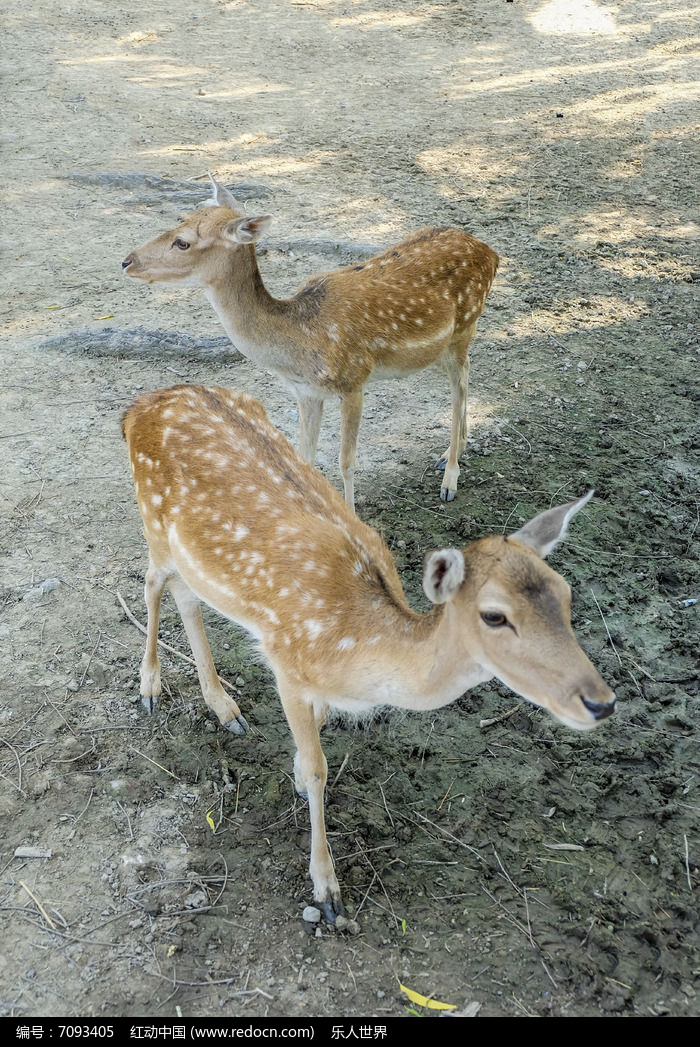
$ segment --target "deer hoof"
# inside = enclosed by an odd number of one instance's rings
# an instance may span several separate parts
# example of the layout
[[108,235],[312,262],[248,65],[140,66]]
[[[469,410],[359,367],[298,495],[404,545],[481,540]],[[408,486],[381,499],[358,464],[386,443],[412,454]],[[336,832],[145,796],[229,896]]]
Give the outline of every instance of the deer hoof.
[[341,898],[337,897],[330,900],[331,901],[316,902],[317,907],[320,909],[327,923],[334,925],[336,922],[336,918],[340,916],[344,917],[345,913]]
[[144,708],[149,715],[153,715],[157,707],[157,700],[156,696],[141,696],[141,702]]
[[454,500],[456,492],[455,490],[445,487],[441,487],[440,497],[442,501],[447,502]]
[[446,467],[447,463],[447,454],[438,459],[434,465],[435,471],[444,471]]
[[223,725],[226,730],[237,735],[243,735],[247,733],[249,729],[247,722],[243,716],[240,715],[223,724]]

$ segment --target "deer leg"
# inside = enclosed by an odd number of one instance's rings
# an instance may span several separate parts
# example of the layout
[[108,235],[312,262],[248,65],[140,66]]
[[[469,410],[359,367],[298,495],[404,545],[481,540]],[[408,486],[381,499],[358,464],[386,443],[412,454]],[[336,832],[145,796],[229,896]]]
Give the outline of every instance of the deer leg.
[[200,601],[189,587],[179,575],[174,575],[169,580],[169,586],[180,614],[191,646],[197,669],[202,694],[207,705],[215,714],[224,728],[235,734],[242,735],[248,731],[248,725],[237,704],[224,690],[219,680],[203,625]]
[[314,705],[303,700],[293,689],[286,686],[278,678],[278,685],[283,706],[297,749],[294,761],[296,789],[308,799],[311,827],[311,844],[310,875],[313,883],[315,903],[322,911],[328,923],[335,924],[336,917],[344,912],[340,894],[340,890],[327,843],[324,809],[324,794],[327,777],[327,762],[320,743],[319,730],[319,720],[326,718],[314,710]]
[[344,491],[346,503],[354,510],[354,478],[357,443],[363,403],[363,393],[362,389],[342,397],[341,402],[340,466],[344,484]]
[[314,702],[314,713],[317,730],[320,732],[327,722],[329,710],[329,706],[324,702]]
[[318,442],[323,409],[323,400],[319,398],[307,397],[298,397],[298,407],[300,423],[299,440],[299,451],[302,457],[309,463],[314,463]]
[[[324,702],[314,702],[314,717],[317,730],[320,733],[327,721],[329,709],[328,705]],[[295,758],[295,787],[297,792],[300,796],[308,801],[305,783],[299,769],[298,762],[298,751]]]
[[170,573],[166,569],[157,567],[149,555],[149,564],[145,580],[145,601],[147,609],[147,628],[146,647],[140,669],[140,691],[144,707],[149,714],[153,713],[157,704],[156,698],[161,695],[161,685],[160,666],[157,649],[162,591]]
[[451,501],[455,497],[460,470],[458,462],[459,456],[465,451],[467,439],[467,407],[469,364],[469,358],[467,354],[461,367],[453,357],[446,368],[450,381],[452,392],[452,417],[450,446],[447,451],[437,463],[436,468],[444,468],[445,472],[441,488],[440,500]]

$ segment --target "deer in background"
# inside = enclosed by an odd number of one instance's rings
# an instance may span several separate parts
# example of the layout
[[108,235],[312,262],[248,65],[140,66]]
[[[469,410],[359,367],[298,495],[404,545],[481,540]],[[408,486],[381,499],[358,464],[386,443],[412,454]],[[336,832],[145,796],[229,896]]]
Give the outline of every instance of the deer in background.
[[276,300],[265,288],[258,267],[255,245],[271,224],[271,216],[246,217],[230,192],[211,177],[215,204],[194,211],[180,225],[134,251],[121,263],[126,275],[148,281],[185,281],[203,287],[232,342],[248,359],[280,377],[297,399],[300,424],[299,451],[308,462],[314,462],[325,398],[341,397],[340,465],[347,504],[354,508],[354,472],[364,387],[370,378],[399,377],[438,363],[448,374],[452,392],[451,444],[436,467],[445,467],[440,496],[446,502],[455,497],[459,473],[458,460],[467,444],[468,349],[497,269],[498,256],[491,248],[461,230],[447,227],[425,228],[364,263],[316,276],[308,281],[290,299]]
[[614,711],[615,697],[578,645],[570,625],[570,586],[542,560],[564,536],[570,519],[586,505],[593,493],[539,515],[510,536],[486,537],[462,549],[432,551],[424,563],[423,587],[434,608],[422,615],[409,607],[390,551],[375,530],[361,522],[333,486],[298,455],[254,398],[218,387],[182,386],[147,394],[125,413],[123,427],[150,556],[145,588],[148,617],[146,649],[141,668],[141,695],[149,712],[161,690],[157,640],[161,596],[166,583],[174,597],[192,647],[204,699],[224,727],[240,735],[248,729],[239,707],[219,683],[202,623],[200,600],[251,632],[274,673],[282,705],[296,744],[295,781],[297,790],[308,798],[312,836],[310,869],[315,901],[331,923],[343,911],[339,885],[326,841],[324,801],[327,767],[318,734],[330,707],[355,713],[380,705],[430,711],[455,701],[467,690],[494,677],[574,730],[589,731]]

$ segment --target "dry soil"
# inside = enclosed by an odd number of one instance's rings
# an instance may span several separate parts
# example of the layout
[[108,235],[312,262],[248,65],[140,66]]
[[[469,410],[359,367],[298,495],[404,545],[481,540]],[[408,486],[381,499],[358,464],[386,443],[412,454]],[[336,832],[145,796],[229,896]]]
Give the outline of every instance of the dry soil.
[[[202,0],[198,3],[48,0],[40,5],[4,5],[4,274],[0,446],[6,456],[2,476],[0,783],[0,1011],[12,1016],[385,1016],[436,1012],[409,1003],[398,984],[485,1016],[687,1016],[699,1013],[697,599],[697,330],[697,7],[691,0],[308,0]],[[296,409],[277,382],[237,356],[200,291],[121,280],[121,258],[205,200],[208,169],[245,195],[249,212],[276,216],[260,266],[273,293],[286,294],[312,273],[351,261],[426,224],[456,224],[492,244],[502,264],[473,345],[469,443],[457,500],[443,506],[432,464],[447,444],[450,402],[440,372],[373,386],[367,396],[357,477],[358,513],[382,533],[395,554],[411,602],[421,609],[420,569],[426,551],[513,529],[535,512],[596,487],[596,497],[550,562],[573,586],[576,635],[620,698],[617,716],[589,736],[573,733],[494,683],[431,715],[381,715],[371,725],[334,723],[323,734],[330,768],[327,815],[333,851],[357,935],[306,926],[300,916],[309,899],[307,807],[292,789],[292,746],[271,678],[237,627],[207,615],[217,665],[238,688],[251,734],[233,738],[208,721],[190,665],[164,653],[165,696],[150,719],[137,698],[142,640],[118,598],[140,619],[146,557],[119,427],[121,412],[142,391],[183,381],[228,384],[259,396],[277,425],[295,438]],[[324,419],[318,465],[338,485],[336,406]],[[161,633],[174,648],[188,652],[177,614],[168,604]],[[45,857],[16,857],[19,847],[35,848]]]

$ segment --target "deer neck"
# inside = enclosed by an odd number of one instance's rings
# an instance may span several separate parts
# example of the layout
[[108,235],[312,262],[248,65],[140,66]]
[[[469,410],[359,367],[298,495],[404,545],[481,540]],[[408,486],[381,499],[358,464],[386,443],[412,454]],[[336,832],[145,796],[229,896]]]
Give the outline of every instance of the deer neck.
[[426,710],[435,709],[452,702],[474,686],[493,677],[493,672],[481,663],[469,640],[460,611],[453,603],[435,607],[426,616],[412,613],[401,621],[394,621],[386,635],[376,638],[387,655],[374,662],[367,658],[371,648],[363,647],[362,658],[375,668],[364,673],[362,664],[351,675],[355,681],[364,678],[359,692],[372,697],[371,704],[388,704],[404,708]]
[[226,264],[218,275],[205,285],[205,292],[231,341],[241,353],[253,362],[272,371],[283,374],[288,370],[293,374],[298,372],[298,362],[289,328],[289,303],[275,298],[266,289],[259,271],[254,245],[225,252]]
[[465,609],[457,599],[442,606],[436,626],[430,634],[428,651],[431,657],[425,659],[423,678],[419,685],[423,705],[415,704],[416,708],[437,708],[455,700],[473,687],[492,678],[493,671],[483,664],[465,626]]

